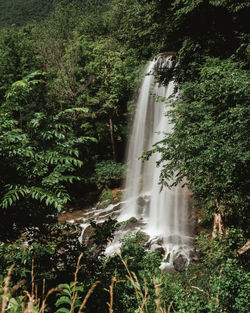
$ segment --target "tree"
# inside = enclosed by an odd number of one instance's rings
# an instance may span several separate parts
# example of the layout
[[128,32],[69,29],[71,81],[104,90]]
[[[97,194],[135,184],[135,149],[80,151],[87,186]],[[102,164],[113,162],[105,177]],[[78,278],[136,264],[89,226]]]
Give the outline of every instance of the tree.
[[[93,114],[93,122],[97,127],[98,138],[108,144],[111,143],[112,155],[113,160],[117,160],[117,154],[116,147],[117,141],[121,140],[124,135],[122,132],[122,126],[125,121],[124,114],[127,110],[126,104],[130,97],[137,69],[136,66],[137,62],[134,58],[129,56],[124,50],[120,48],[117,42],[111,39],[107,39],[103,40],[100,40],[94,44],[92,55],[92,59],[87,68],[90,74],[94,76],[94,79],[87,92],[88,102],[88,106]],[[110,135],[110,141],[107,141],[107,131]]]
[[21,81],[14,83],[7,95],[7,102],[1,107],[0,122],[0,134],[1,142],[0,146],[1,180],[1,211],[0,211],[2,223],[1,236],[14,230],[18,231],[25,226],[35,225],[40,226],[62,209],[65,204],[70,200],[70,196],[67,190],[68,186],[75,180],[80,179],[75,173],[76,168],[82,166],[82,162],[79,158],[79,151],[78,146],[89,141],[95,141],[94,138],[83,136],[76,138],[72,127],[68,121],[67,116],[71,115],[77,112],[87,113],[87,109],[81,108],[68,109],[61,112],[54,116],[49,116],[37,111],[33,117],[27,124],[24,130],[20,124],[14,117],[15,110],[20,110],[18,99],[21,100],[26,97],[34,84],[40,82],[33,77],[38,73],[34,73],[27,78]]
[[39,69],[39,63],[37,55],[35,51],[35,47],[34,42],[31,38],[31,31],[30,27],[23,28],[19,28],[12,26],[9,28],[0,30],[0,103],[3,103],[5,94],[11,84],[27,75],[35,70]]

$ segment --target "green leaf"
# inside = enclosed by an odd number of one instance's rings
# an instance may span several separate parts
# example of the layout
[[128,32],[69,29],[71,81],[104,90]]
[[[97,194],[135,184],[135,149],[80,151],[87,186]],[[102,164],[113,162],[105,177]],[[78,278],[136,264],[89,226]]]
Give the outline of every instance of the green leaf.
[[70,310],[65,308],[60,308],[54,313],[70,313]]
[[71,301],[70,298],[69,298],[65,296],[62,296],[56,301],[56,305],[57,307],[61,305],[62,304],[67,304],[71,305]]

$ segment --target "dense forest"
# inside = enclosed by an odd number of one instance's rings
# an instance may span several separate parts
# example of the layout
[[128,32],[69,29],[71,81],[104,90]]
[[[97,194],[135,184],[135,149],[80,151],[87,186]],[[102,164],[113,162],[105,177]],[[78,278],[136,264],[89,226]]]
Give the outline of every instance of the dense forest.
[[[242,0],[79,0],[75,1],[21,0],[0,0],[0,284],[0,312],[62,312],[117,313],[204,312],[224,313],[249,312],[249,210],[249,151],[248,147],[249,111],[249,2]],[[111,239],[119,222],[109,219],[101,225],[91,222],[95,231],[92,236],[93,246],[89,247],[79,242],[80,225],[57,222],[64,211],[83,210],[101,200],[111,203],[114,199],[113,189],[121,187],[124,174],[125,148],[129,133],[128,124],[133,117],[135,104],[134,97],[145,63],[159,53],[173,54],[176,65],[170,69],[160,69],[156,74],[158,80],[165,85],[173,78],[180,91],[180,98],[173,103],[168,115],[174,124],[173,133],[165,135],[163,142],[154,146],[142,156],[146,161],[153,153],[160,152],[162,165],[161,182],[164,187],[171,176],[176,184],[185,177],[192,196],[197,219],[195,243],[198,258],[181,272],[165,273],[160,270],[161,255],[157,251],[151,252],[145,250],[138,234],[132,234],[122,240],[121,252],[108,258],[104,256],[105,244]]]

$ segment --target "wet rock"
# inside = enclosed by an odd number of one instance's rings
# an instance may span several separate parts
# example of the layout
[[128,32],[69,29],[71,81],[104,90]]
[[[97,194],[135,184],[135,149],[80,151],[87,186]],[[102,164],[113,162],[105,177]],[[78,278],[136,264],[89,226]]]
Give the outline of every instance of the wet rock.
[[161,237],[155,237],[151,239],[150,244],[151,246],[156,244],[157,245],[161,246],[163,243],[163,238]]
[[137,204],[139,207],[143,207],[147,204],[146,203],[145,199],[141,196],[140,195],[137,199]]
[[[94,238],[90,238],[95,235],[95,228],[90,225],[88,225],[85,229],[82,236],[82,243],[88,248],[90,248],[94,246]],[[98,223],[99,227],[100,226],[104,223]]]
[[163,257],[164,259],[165,254],[165,250],[164,247],[161,246],[157,244],[153,244],[152,246],[151,244],[150,250],[155,251],[157,251],[162,259]]
[[113,211],[117,211],[121,210],[122,206],[122,203],[119,203],[113,207]]
[[172,265],[169,263],[164,261],[164,262],[161,263],[160,267],[159,267],[161,271],[168,273],[174,273],[176,272]]
[[110,214],[110,218],[115,219],[117,218],[119,214],[117,213],[119,212],[114,212]]
[[184,255],[180,254],[174,258],[173,265],[175,270],[179,272],[184,270],[187,264],[188,264],[188,260],[187,259]]
[[171,254],[169,252],[165,258],[165,261],[167,262],[171,262],[170,261]]
[[139,196],[137,199],[137,210],[139,215],[148,214],[149,207],[150,203],[150,197],[146,195],[144,196]]
[[105,209],[109,204],[110,206],[111,202],[108,198],[108,200],[106,200],[99,202],[96,204],[96,208],[97,210],[101,209]]
[[82,223],[84,220],[84,218],[82,217],[78,218],[75,220],[75,223]]
[[129,225],[131,224],[132,225],[137,223],[138,221],[135,217],[131,217],[130,219],[126,221],[126,224]]
[[137,225],[138,224],[138,220],[134,217],[131,217],[130,219],[126,221],[124,225],[122,225],[123,227],[122,231],[123,230],[130,230],[134,229]]
[[98,213],[98,218],[108,217],[108,216],[110,213],[110,211],[105,211],[103,212],[99,214]]
[[82,236],[82,243],[86,245],[87,248],[89,248],[94,245],[94,240],[95,239],[91,238],[95,233],[95,228],[90,225],[88,225],[85,229]]
[[122,222],[120,226],[117,229],[117,231],[122,232],[132,231],[132,232],[143,226],[145,224],[140,220],[136,219],[135,217],[132,217],[126,221]]

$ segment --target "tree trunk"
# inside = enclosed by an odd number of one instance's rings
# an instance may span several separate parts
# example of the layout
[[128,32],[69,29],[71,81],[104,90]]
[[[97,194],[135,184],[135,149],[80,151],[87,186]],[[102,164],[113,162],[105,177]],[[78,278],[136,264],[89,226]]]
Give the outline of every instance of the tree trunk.
[[116,153],[115,141],[114,134],[114,130],[113,119],[112,112],[110,112],[109,115],[109,121],[110,131],[110,135],[112,146],[112,150],[113,160],[115,161],[117,160]]
[[250,248],[250,241],[248,240],[246,244],[237,251],[239,255],[241,255],[248,251]]
[[222,212],[222,210],[218,200],[216,199],[215,203],[216,201],[217,212],[213,214],[214,218],[213,227],[212,238],[216,238],[217,236],[218,233],[220,237],[221,236],[223,235],[225,231],[222,216],[221,210]]

